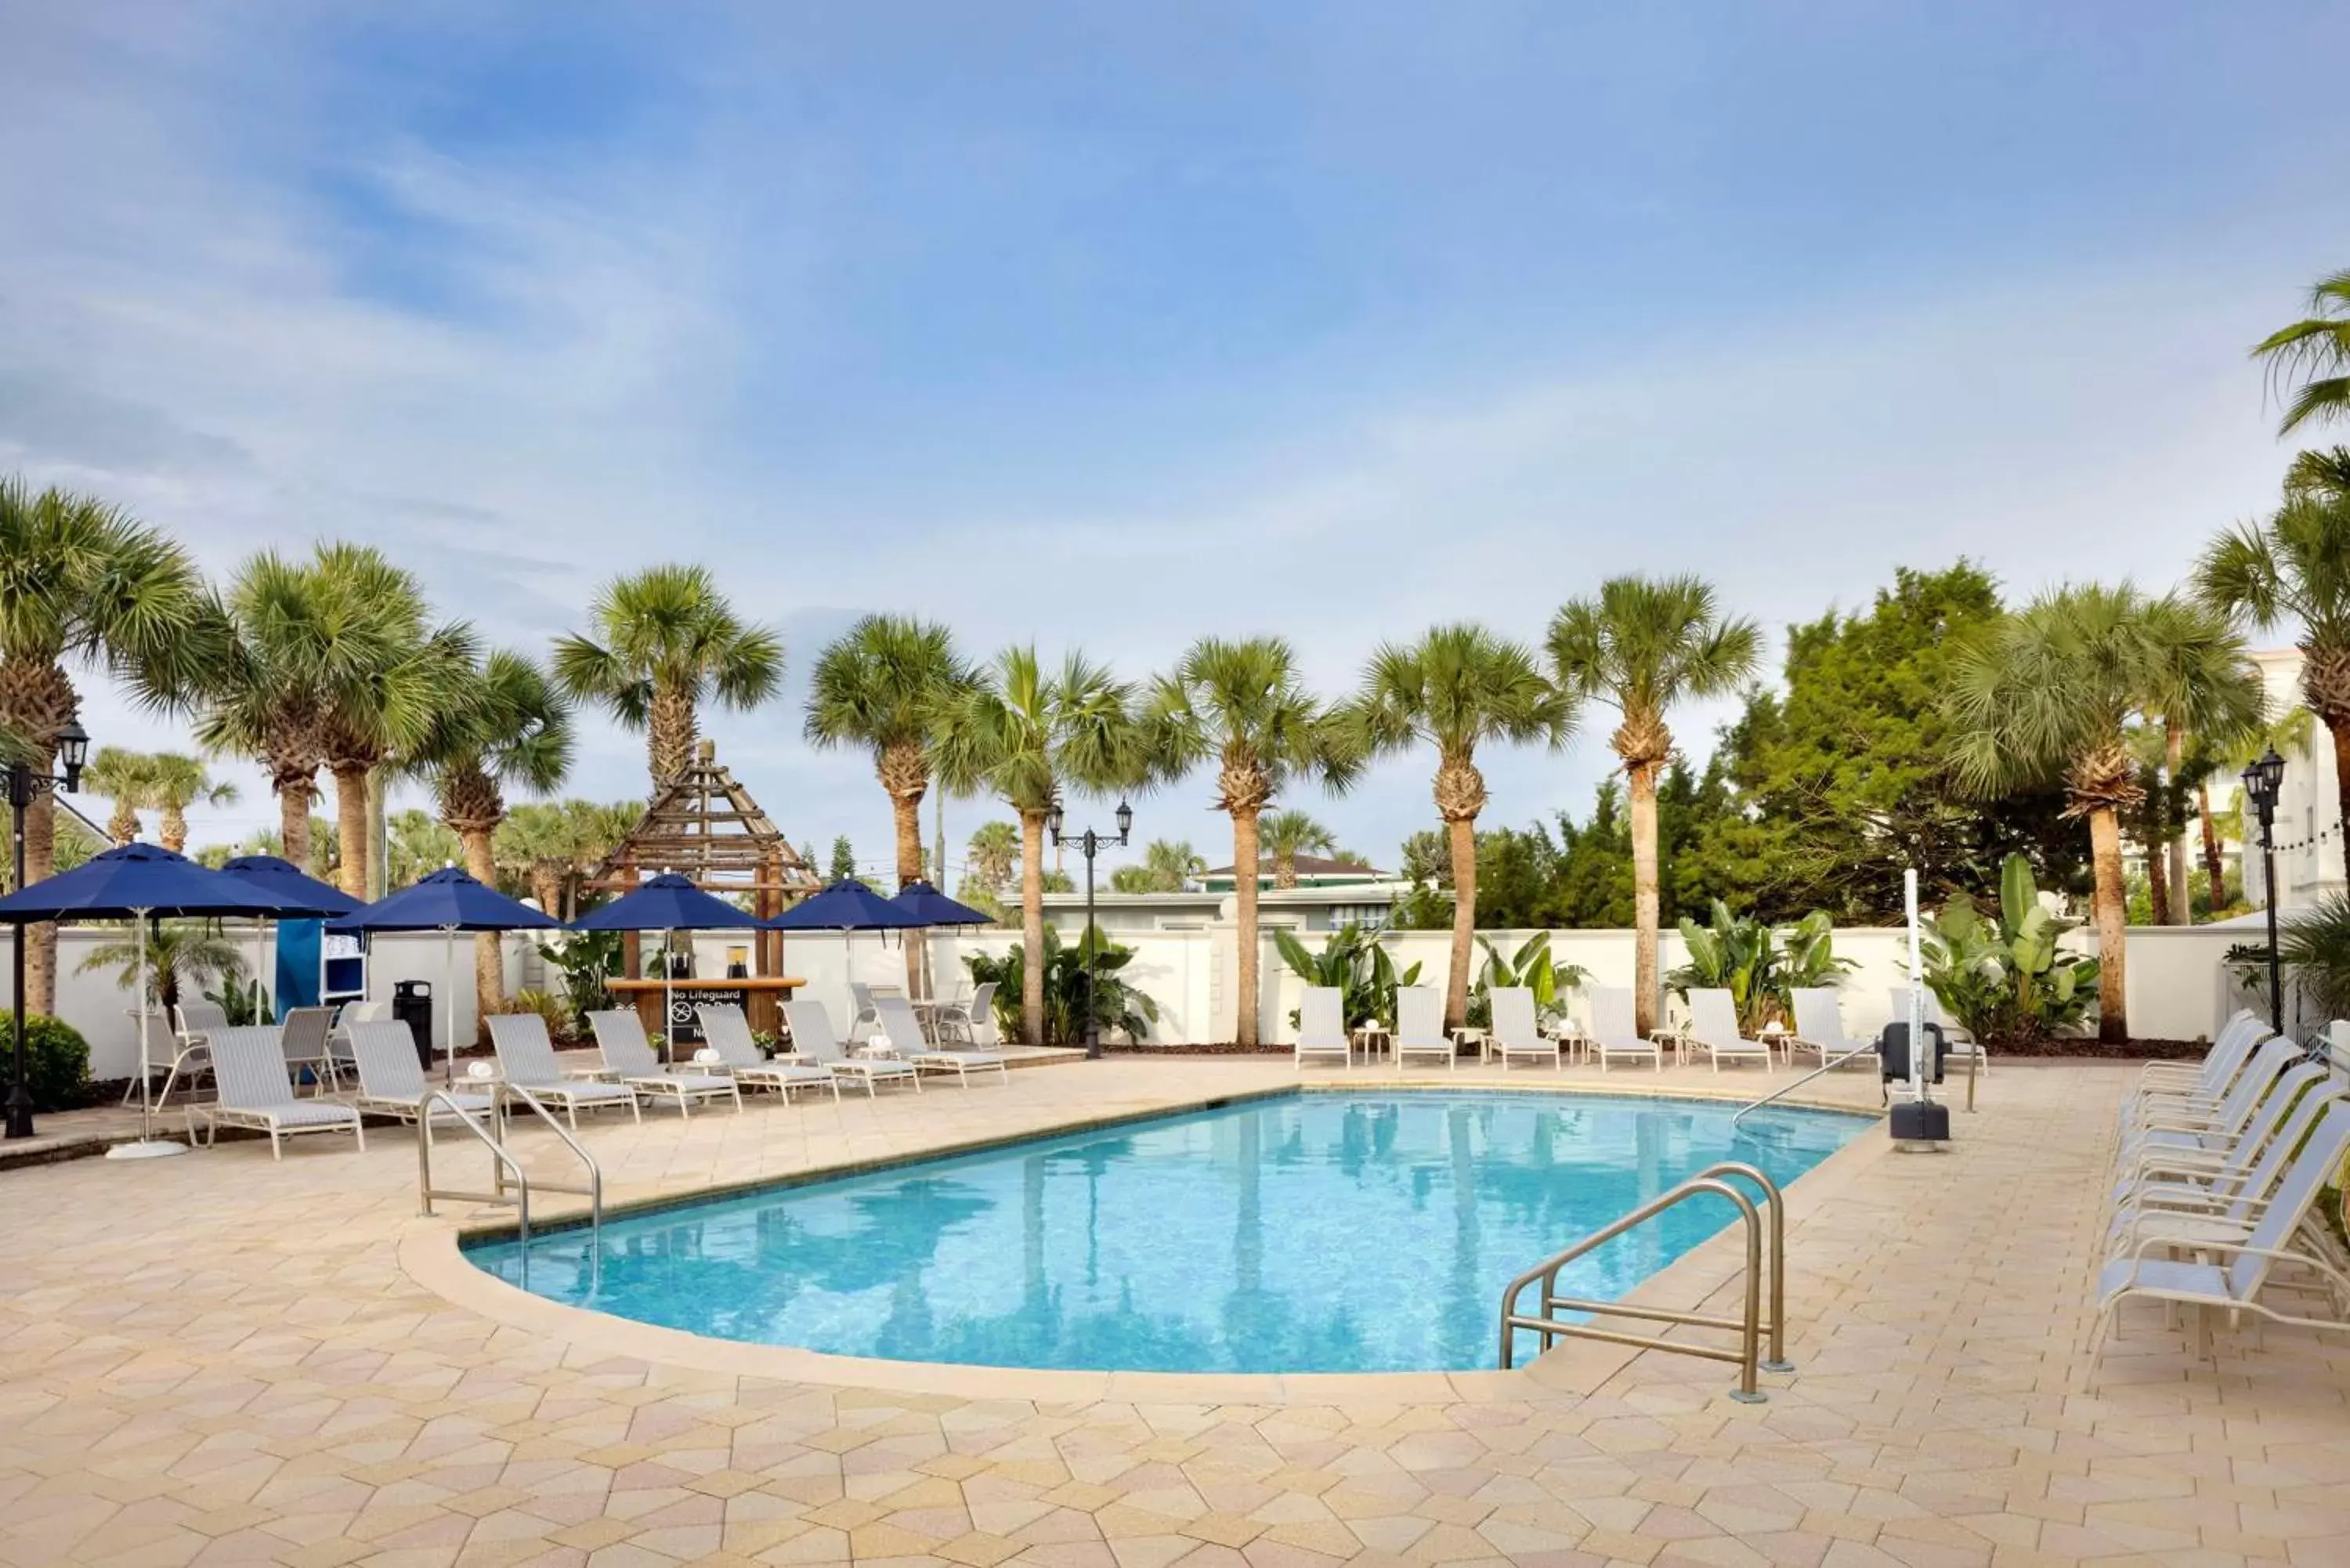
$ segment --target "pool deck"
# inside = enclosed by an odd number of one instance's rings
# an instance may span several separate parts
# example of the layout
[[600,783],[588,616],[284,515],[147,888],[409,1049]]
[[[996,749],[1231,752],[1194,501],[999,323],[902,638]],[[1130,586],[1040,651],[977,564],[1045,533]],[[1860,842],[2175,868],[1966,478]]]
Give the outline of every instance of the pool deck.
[[[1871,1132],[1790,1191],[1790,1376],[1763,1377],[1769,1404],[1735,1405],[1721,1364],[1580,1345],[1519,1374],[1268,1379],[1237,1400],[1229,1380],[905,1366],[694,1340],[522,1297],[455,1259],[454,1233],[485,1212],[416,1218],[413,1136],[371,1129],[368,1151],[305,1138],[277,1165],[253,1142],[176,1160],[41,1165],[1,1172],[0,1563],[439,1565],[856,1563],[1294,1568],[1334,1562],[1760,1565],[2350,1563],[2350,1335],[2220,1334],[2220,1367],[2199,1366],[2153,1308],[2133,1313],[2085,1392],[2085,1299],[2115,1106],[2134,1072],[2104,1064],[2002,1064],[1949,1153],[1899,1156]],[[598,1125],[588,1133],[617,1205],[1147,1112],[1295,1083],[1285,1064],[1239,1058],[1121,1059],[903,1096]],[[1737,1095],[1760,1075],[1572,1071],[1574,1088]],[[1642,1295],[1686,1303],[1721,1294],[1731,1260],[1723,1236],[1658,1275]],[[1875,1107],[1873,1082],[1830,1078],[1820,1099]],[[1448,1087],[1500,1081],[1468,1070],[1409,1078]],[[532,1168],[556,1174],[553,1139],[535,1136]],[[445,1146],[469,1182],[478,1151]]]

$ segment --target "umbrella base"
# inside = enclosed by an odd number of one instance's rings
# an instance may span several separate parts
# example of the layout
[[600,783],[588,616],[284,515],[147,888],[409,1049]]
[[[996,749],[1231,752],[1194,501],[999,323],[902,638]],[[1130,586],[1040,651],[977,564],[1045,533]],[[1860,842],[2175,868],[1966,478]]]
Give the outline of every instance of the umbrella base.
[[191,1153],[188,1145],[168,1140],[142,1140],[111,1146],[106,1152],[105,1158],[130,1160],[165,1158]]

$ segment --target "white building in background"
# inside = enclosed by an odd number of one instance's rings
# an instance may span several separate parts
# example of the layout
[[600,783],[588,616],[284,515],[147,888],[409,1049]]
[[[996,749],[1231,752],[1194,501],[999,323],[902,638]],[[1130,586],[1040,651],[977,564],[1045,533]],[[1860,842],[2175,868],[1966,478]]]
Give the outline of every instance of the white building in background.
[[[1265,932],[1281,927],[1301,932],[1330,932],[1353,923],[1372,930],[1387,927],[1397,900],[1411,890],[1409,881],[1361,880],[1259,892],[1259,921]],[[1224,887],[1180,891],[1126,894],[1097,891],[1094,918],[1106,933],[1203,931],[1236,919],[1236,899],[1226,870]],[[1086,902],[1083,892],[1046,892],[1041,897],[1046,919],[1072,937],[1083,928]]]
[[[2308,742],[2287,752],[2274,828],[2278,909],[2281,914],[2307,907],[2345,888],[2345,843],[2333,740],[2323,723],[2312,723]],[[2252,657],[2261,672],[2272,719],[2303,705],[2301,680],[2303,657],[2298,649],[2289,647],[2255,652]],[[2257,821],[2247,809],[2243,860],[2246,898],[2256,906],[2263,902],[2262,857],[2259,852]],[[2215,787],[2215,805],[2219,804],[2237,781],[2223,781]]]

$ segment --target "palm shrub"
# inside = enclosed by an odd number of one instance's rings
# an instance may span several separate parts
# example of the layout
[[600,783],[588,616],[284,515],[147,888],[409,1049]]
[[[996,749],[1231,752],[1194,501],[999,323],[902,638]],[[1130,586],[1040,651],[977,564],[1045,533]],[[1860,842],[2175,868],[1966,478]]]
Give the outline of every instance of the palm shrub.
[[[1357,923],[1350,923],[1327,937],[1320,953],[1311,951],[1288,929],[1275,929],[1275,947],[1289,968],[1309,985],[1340,989],[1347,1026],[1350,1030],[1372,1024],[1391,1027],[1397,1023],[1397,992],[1399,987],[1417,984],[1422,966],[1417,961],[1399,973],[1388,953],[1374,934],[1366,933]],[[1296,1023],[1298,1014],[1293,1010],[1290,1023]]]
[[1938,915],[1922,919],[1920,951],[1926,983],[1949,1014],[1986,1046],[2041,1040],[2080,1026],[2097,996],[2099,961],[2060,950],[2058,938],[2080,923],[2055,917],[2042,904],[2028,858],[2011,854],[2002,867],[1997,909],[1987,916],[1962,894],[1950,900]]
[[607,981],[622,973],[625,943],[621,933],[609,931],[560,932],[536,944],[539,954],[556,971],[570,1013],[575,1017],[611,1005]]
[[1538,1020],[1553,1017],[1564,1012],[1565,997],[1587,982],[1590,975],[1583,966],[1551,959],[1549,931],[1537,932],[1505,958],[1488,938],[1477,939],[1486,956],[1466,1010],[1467,1023],[1477,1027],[1491,1026],[1491,992],[1498,988],[1524,987],[1531,992]]
[[275,1020],[269,990],[258,977],[248,981],[234,976],[224,976],[217,985],[203,992],[203,999],[222,1007],[227,1027],[264,1026]]
[[2281,963],[2293,971],[2295,982],[2306,1000],[2321,1011],[2318,1015],[2328,1018],[2350,1017],[2350,896],[2335,892],[2284,923],[2280,929],[2278,954]]
[[89,1053],[86,1040],[75,1028],[62,1020],[43,1013],[28,1013],[24,1021],[27,1085],[36,1113],[52,1114],[80,1108],[89,1102]]
[[1834,983],[1854,966],[1833,952],[1833,919],[1825,910],[1814,910],[1781,932],[1752,916],[1733,915],[1723,901],[1715,899],[1707,926],[1683,916],[1678,924],[1690,960],[1665,975],[1666,985],[1681,993],[1694,987],[1730,991],[1742,1031],[1752,1036],[1772,1022],[1789,1018],[1794,991]]
[[1003,956],[969,954],[964,961],[974,983],[996,982],[995,1012],[999,1030],[1027,1044],[1063,1046],[1080,1044],[1086,1036],[1087,955],[1088,945],[1094,949],[1093,1015],[1104,1033],[1119,1031],[1139,1043],[1159,1016],[1158,1003],[1119,974],[1134,959],[1135,950],[1115,943],[1091,926],[1076,944],[1063,944],[1055,927],[1046,925],[1040,946],[1044,1027],[1041,1038],[1030,1038],[1023,1030],[1026,972],[1024,944],[1009,949]]
[[[213,920],[178,919],[156,921],[144,938],[143,950],[147,966],[144,992],[168,1012],[181,1002],[183,989],[201,996],[205,984],[217,979],[242,977],[245,968],[244,958]],[[142,947],[137,931],[126,926],[120,938],[90,949],[78,966],[78,973],[115,971],[121,988],[138,992],[142,987],[138,966]]]

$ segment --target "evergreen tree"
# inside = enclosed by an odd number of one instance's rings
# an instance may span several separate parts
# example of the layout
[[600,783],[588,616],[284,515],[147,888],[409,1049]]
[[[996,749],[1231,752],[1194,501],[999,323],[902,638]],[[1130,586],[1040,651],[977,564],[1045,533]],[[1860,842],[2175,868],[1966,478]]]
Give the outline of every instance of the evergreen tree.
[[857,877],[857,863],[851,841],[845,834],[836,837],[831,847],[827,880],[836,883]]

